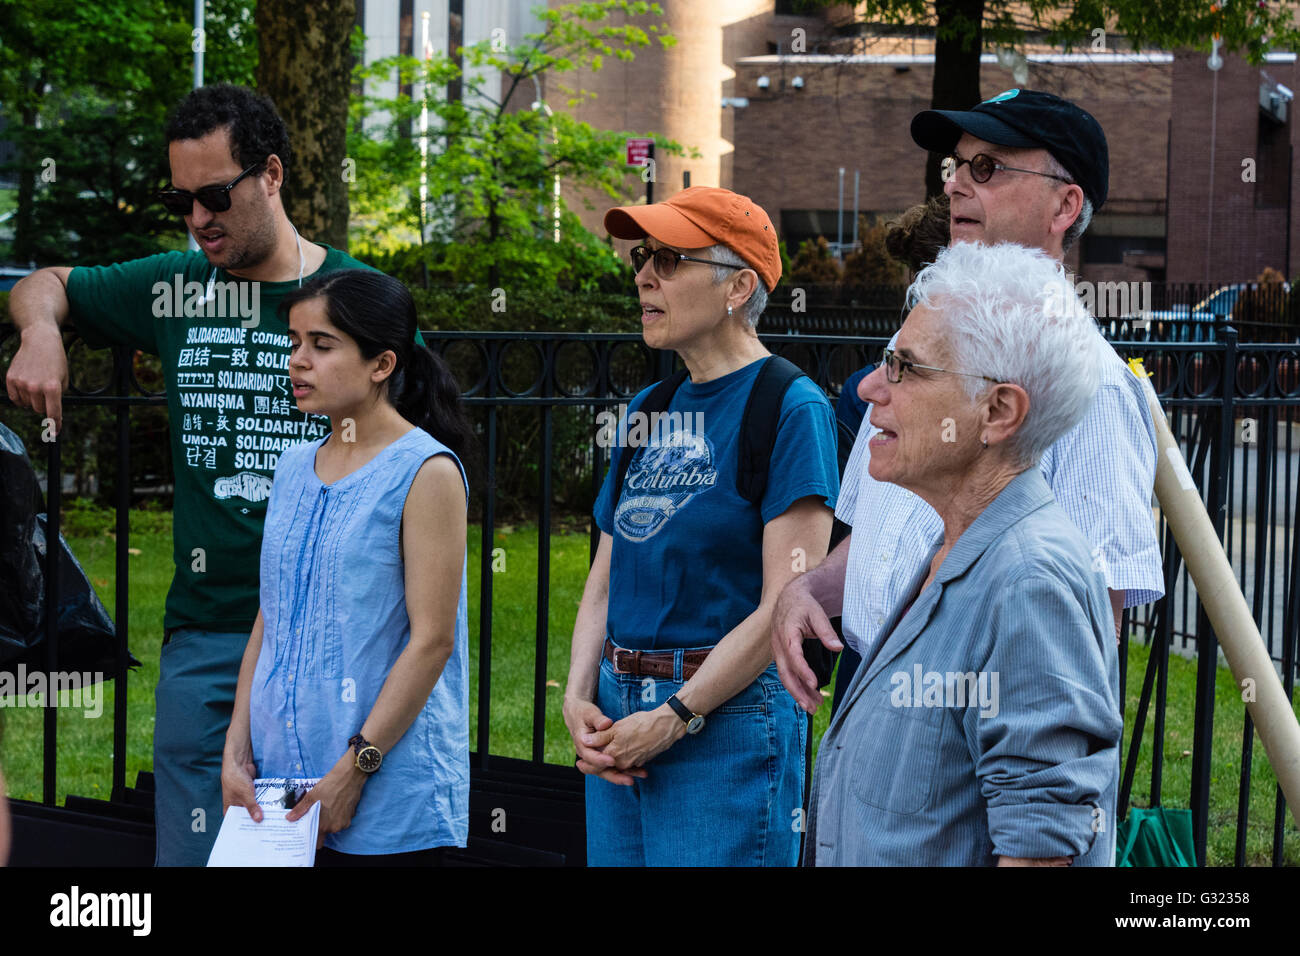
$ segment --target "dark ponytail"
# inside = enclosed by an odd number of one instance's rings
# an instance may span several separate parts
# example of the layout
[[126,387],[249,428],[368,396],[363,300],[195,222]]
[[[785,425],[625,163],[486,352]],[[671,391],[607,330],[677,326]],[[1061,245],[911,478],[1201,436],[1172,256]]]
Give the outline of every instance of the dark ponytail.
[[422,428],[449,448],[467,465],[475,443],[474,433],[464,412],[459,385],[443,358],[426,347],[412,342],[408,364],[397,369],[390,391],[390,400],[395,390],[398,396],[392,402],[402,416]]
[[417,325],[415,304],[407,288],[397,280],[373,270],[349,269],[319,275],[285,296],[280,306],[280,316],[286,321],[292,305],[320,297],[330,322],[356,342],[364,359],[371,359],[390,349],[397,357],[396,367],[388,380],[387,399],[403,417],[448,447],[470,472],[476,444],[474,432],[464,412],[459,385],[444,360],[426,347],[415,343]]

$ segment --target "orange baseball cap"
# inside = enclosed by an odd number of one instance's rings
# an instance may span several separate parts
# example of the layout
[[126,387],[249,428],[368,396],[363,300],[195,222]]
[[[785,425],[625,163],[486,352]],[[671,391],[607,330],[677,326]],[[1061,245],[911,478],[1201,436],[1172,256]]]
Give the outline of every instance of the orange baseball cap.
[[767,213],[747,197],[722,188],[693,185],[661,203],[611,208],[604,216],[604,226],[612,236],[622,239],[639,239],[649,236],[669,246],[689,249],[721,244],[733,250],[755,271],[770,293],[781,276],[781,260],[776,232]]

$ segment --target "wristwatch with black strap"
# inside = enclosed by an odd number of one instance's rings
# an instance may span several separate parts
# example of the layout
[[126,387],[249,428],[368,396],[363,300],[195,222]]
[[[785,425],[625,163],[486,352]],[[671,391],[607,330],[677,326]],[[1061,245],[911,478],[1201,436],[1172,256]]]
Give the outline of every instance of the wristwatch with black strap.
[[380,750],[364,738],[362,734],[358,733],[348,741],[349,746],[354,750],[356,767],[364,773],[368,775],[375,773],[381,766],[383,756]]
[[686,725],[686,733],[695,734],[704,728],[705,718],[701,715],[693,713],[685,704],[678,699],[677,695],[673,693],[666,702]]

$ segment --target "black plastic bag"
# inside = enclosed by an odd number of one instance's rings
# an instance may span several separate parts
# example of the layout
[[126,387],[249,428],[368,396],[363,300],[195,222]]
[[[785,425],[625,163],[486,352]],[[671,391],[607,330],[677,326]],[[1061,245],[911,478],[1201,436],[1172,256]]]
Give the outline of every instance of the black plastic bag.
[[[0,424],[0,479],[3,483],[3,502],[0,506],[0,524],[5,536],[0,541],[0,672],[16,673],[21,664],[27,673],[44,672],[46,662],[43,644],[46,632],[44,575],[47,541],[44,508],[33,468],[20,439],[9,429]],[[113,621],[64,539],[60,534],[58,569],[58,671],[102,673],[111,678],[116,668],[116,635]],[[128,653],[128,667],[138,667],[140,662]]]
[[0,423],[0,665],[25,654],[36,637],[42,617],[43,587],[43,569],[33,543],[36,527],[36,513],[44,510],[35,474],[22,442],[10,429]]

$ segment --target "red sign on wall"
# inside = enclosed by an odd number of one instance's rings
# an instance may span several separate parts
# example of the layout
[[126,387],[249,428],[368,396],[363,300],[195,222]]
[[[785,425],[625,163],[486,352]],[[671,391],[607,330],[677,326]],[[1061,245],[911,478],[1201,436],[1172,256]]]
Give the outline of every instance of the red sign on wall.
[[653,146],[654,140],[650,138],[628,138],[626,142],[626,166],[640,168],[644,167]]

